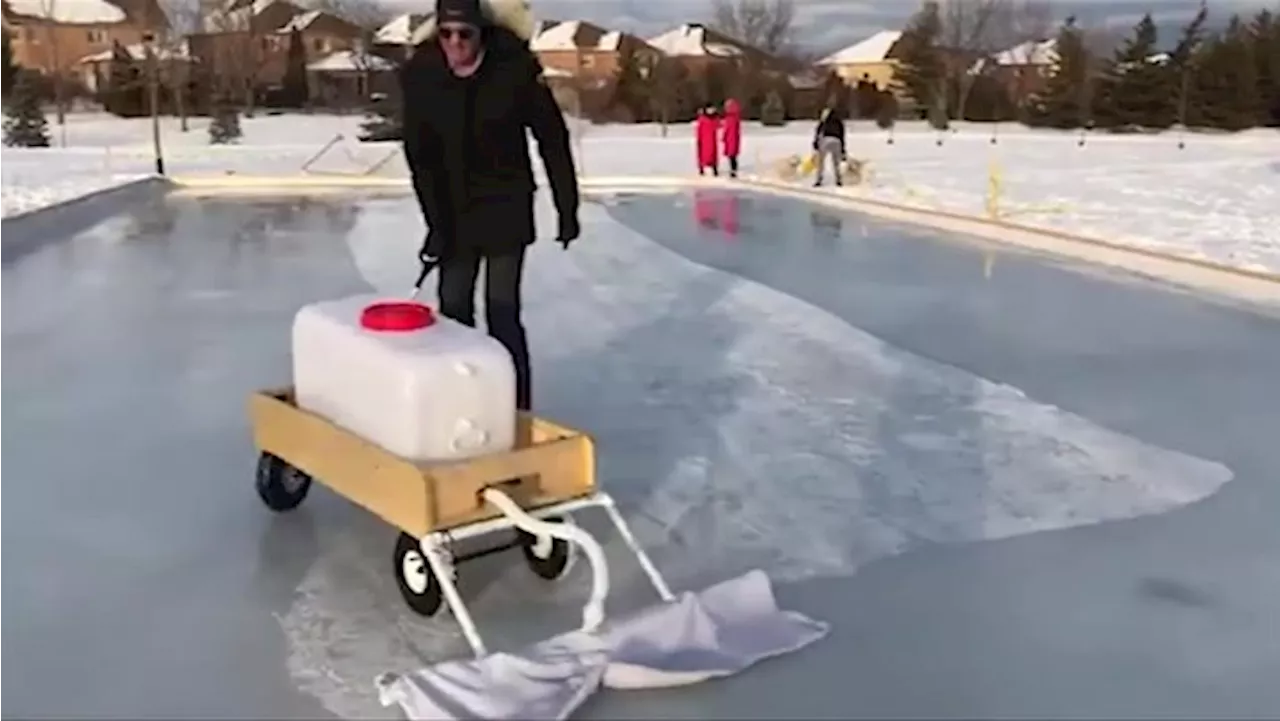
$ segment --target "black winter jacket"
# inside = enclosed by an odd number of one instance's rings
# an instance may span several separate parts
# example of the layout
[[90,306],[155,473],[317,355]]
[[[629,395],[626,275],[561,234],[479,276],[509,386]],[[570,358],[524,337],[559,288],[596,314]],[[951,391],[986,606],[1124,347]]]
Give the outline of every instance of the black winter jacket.
[[486,30],[485,58],[475,75],[465,79],[453,76],[434,37],[420,45],[401,70],[404,148],[416,195],[430,232],[433,255],[464,245],[488,253],[510,252],[534,241],[533,198],[535,187],[525,128],[532,129],[549,178],[554,202],[562,222],[578,213],[579,193],[565,120],[541,76],[542,66],[530,49],[511,32],[497,27]]
[[820,140],[825,137],[831,137],[836,138],[840,141],[842,149],[845,145],[846,138],[844,122],[835,111],[827,111],[816,127],[813,143],[813,148],[816,150],[819,146]]

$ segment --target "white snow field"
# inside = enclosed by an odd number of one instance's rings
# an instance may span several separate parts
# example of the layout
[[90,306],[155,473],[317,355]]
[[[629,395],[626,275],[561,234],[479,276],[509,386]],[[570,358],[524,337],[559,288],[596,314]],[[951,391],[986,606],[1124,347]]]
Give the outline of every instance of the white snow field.
[[[996,145],[989,125],[960,124],[955,132],[942,136],[917,124],[900,125],[890,145],[885,132],[860,122],[850,128],[851,155],[871,161],[870,181],[848,193],[929,208],[983,215],[992,165],[998,166],[1002,185],[1001,212],[1016,221],[1256,270],[1280,272],[1280,131],[1262,129],[1231,135],[1165,133],[1151,136],[1093,136],[1080,148],[1076,135],[1001,124]],[[191,119],[189,132],[179,132],[177,119],[163,119],[166,171],[172,175],[239,173],[277,176],[295,174],[338,133],[346,136],[311,164],[309,172],[360,173],[385,160],[377,175],[405,175],[397,144],[362,144],[355,141],[360,116],[280,115],[243,119],[245,136],[238,146],[208,146],[205,118]],[[65,126],[50,125],[56,149],[3,149],[3,212],[6,217],[143,176],[153,171],[149,120],[73,113]],[[685,175],[694,172],[690,125],[672,126],[664,138],[657,126],[592,126],[570,121],[586,176]],[[765,172],[779,159],[808,150],[811,128],[808,122],[767,129],[751,123],[744,130],[743,170]]]
[[[824,311],[758,284],[690,262],[615,221],[597,204],[583,208],[584,233],[609,241],[579,244],[566,254],[550,243],[536,245],[530,261],[527,314],[534,339],[535,365],[576,383],[543,390],[542,408],[549,416],[586,421],[609,446],[610,467],[600,469],[642,542],[675,589],[699,588],[757,567],[779,582],[848,577],[870,562],[928,544],[975,542],[1165,512],[1212,495],[1233,476],[1225,466],[1145,443],[1033,399],[1018,390],[890,346]],[[322,534],[319,557],[304,577],[292,607],[279,618],[289,643],[288,669],[298,686],[343,718],[399,718],[399,710],[379,708],[371,679],[383,671],[406,671],[468,652],[457,626],[448,616],[427,621],[404,609],[385,563],[387,534],[368,514],[358,514],[343,531]],[[492,647],[509,648],[572,627],[588,583],[583,563],[562,583],[548,587],[517,564],[501,563],[486,570],[467,565],[462,586]],[[374,289],[397,294],[412,283],[413,268],[401,260],[414,252],[415,239],[384,231],[396,223],[398,200],[371,200],[347,238],[357,269]],[[609,608],[620,613],[655,600],[619,540],[606,534],[617,593]],[[652,461],[658,443],[679,444],[674,465]],[[552,211],[543,203],[538,223],[550,223]],[[805,663],[800,656],[773,664]]]

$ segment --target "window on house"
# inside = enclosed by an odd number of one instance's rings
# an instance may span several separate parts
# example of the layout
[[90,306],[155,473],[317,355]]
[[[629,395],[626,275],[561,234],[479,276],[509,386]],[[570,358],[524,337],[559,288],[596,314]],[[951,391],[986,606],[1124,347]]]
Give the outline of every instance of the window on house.
[[87,31],[87,39],[88,43],[96,45],[99,44],[104,44],[108,42],[106,32],[100,29],[91,29]]
[[325,38],[315,38],[312,42],[312,46],[315,53],[326,53],[329,49],[329,41]]
[[587,70],[594,69],[596,65],[596,57],[592,54],[585,54],[580,57],[580,63],[582,68]]
[[24,31],[26,42],[34,44],[38,44],[40,41],[36,28],[30,27],[26,27]]

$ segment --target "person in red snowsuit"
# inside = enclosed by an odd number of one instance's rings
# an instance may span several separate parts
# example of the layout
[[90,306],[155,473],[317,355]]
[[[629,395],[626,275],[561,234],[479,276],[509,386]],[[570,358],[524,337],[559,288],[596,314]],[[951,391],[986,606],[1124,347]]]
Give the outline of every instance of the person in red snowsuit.
[[703,175],[706,169],[710,168],[713,174],[718,176],[718,123],[711,108],[700,110],[695,124],[696,140],[696,149],[699,175]]
[[736,178],[738,171],[738,158],[741,147],[741,109],[739,103],[734,99],[726,100],[722,129],[723,151],[728,163],[730,177]]

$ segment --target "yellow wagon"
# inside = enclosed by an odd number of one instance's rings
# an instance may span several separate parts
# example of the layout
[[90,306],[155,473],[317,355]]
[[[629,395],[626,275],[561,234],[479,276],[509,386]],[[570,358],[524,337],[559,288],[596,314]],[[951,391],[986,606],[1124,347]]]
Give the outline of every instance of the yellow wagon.
[[[511,451],[460,461],[418,464],[401,458],[296,405],[291,387],[253,393],[249,405],[254,441],[260,453],[255,486],[262,501],[273,511],[284,512],[299,506],[315,480],[401,530],[394,552],[394,567],[401,595],[415,612],[431,617],[447,602],[477,657],[486,653],[482,639],[456,587],[457,563],[517,547],[534,574],[551,581],[565,576],[578,547],[592,565],[592,592],[584,610],[583,629],[592,631],[603,622],[603,604],[609,588],[607,566],[599,543],[571,520],[574,512],[590,507],[603,508],[664,601],[675,600],[666,583],[637,542],[610,497],[596,487],[594,447],[589,436],[529,414],[520,414],[516,447]],[[455,542],[504,531],[514,532],[508,540],[465,554],[454,553]]]

